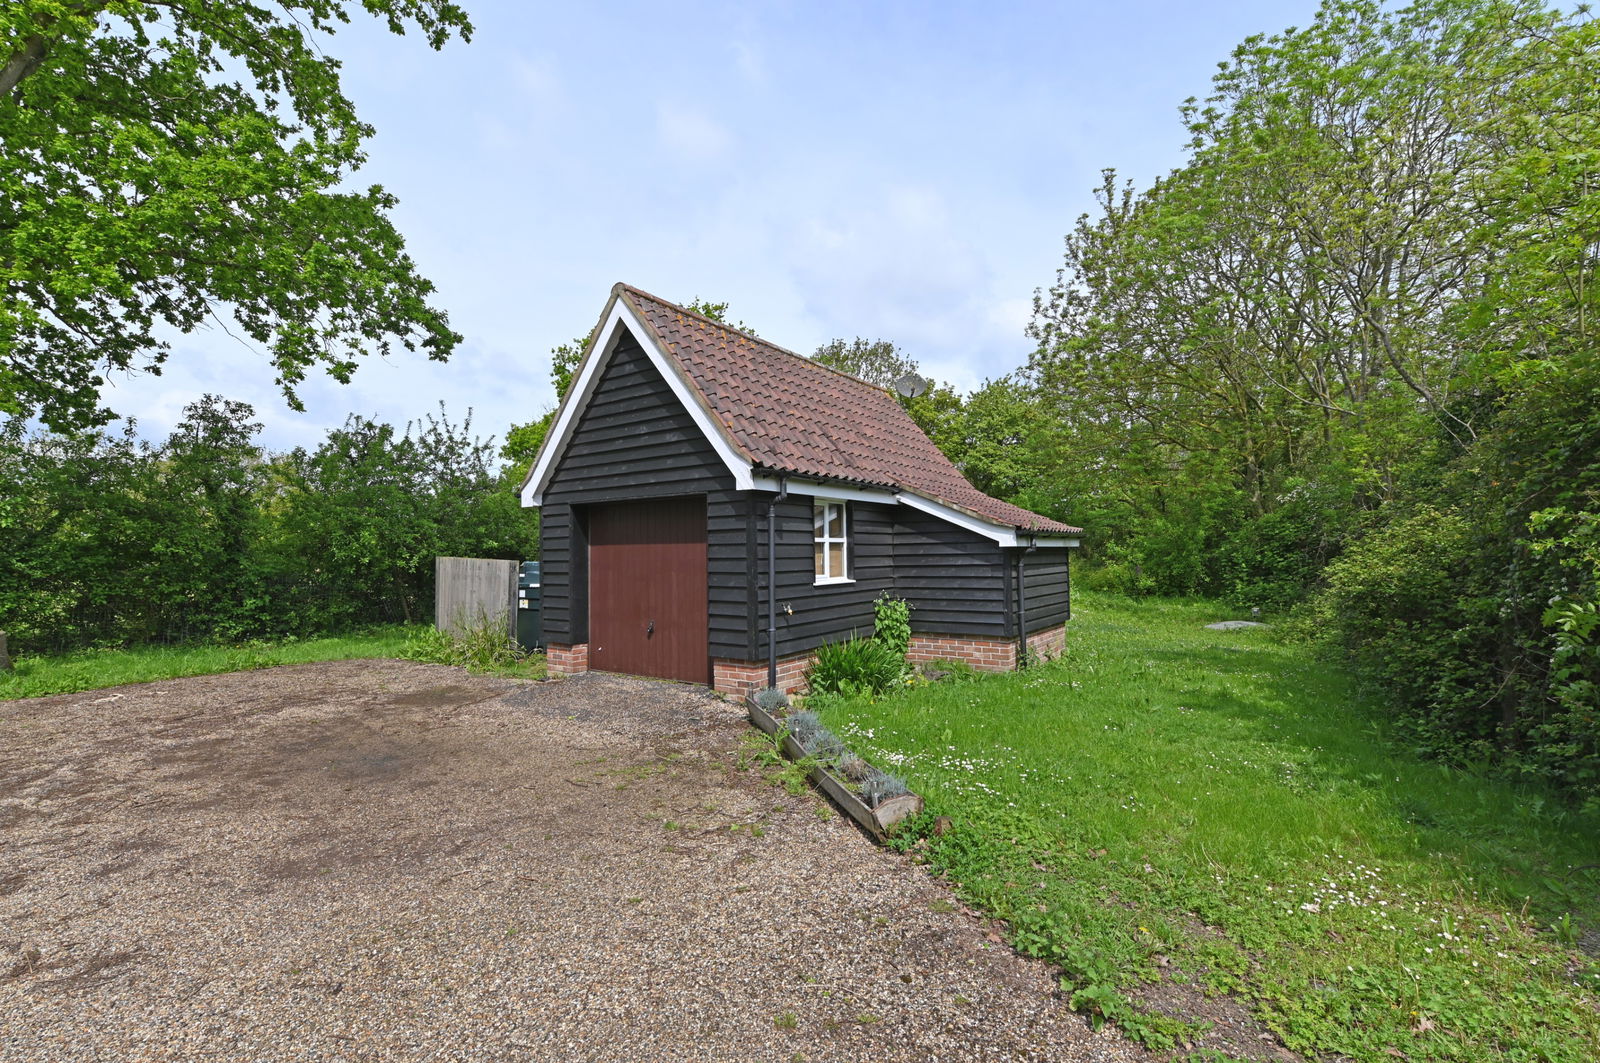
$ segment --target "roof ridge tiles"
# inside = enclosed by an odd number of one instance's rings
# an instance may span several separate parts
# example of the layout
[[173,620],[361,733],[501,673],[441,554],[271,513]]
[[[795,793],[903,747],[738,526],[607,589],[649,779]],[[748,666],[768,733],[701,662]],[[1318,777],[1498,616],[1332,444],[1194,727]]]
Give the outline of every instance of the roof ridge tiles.
[[720,329],[724,329],[779,353],[798,359],[875,390],[888,394],[889,389],[866,380],[766,339],[753,332],[742,330],[721,320],[697,312],[624,282],[617,282],[613,291],[626,291],[636,296],[650,300],[662,306]]

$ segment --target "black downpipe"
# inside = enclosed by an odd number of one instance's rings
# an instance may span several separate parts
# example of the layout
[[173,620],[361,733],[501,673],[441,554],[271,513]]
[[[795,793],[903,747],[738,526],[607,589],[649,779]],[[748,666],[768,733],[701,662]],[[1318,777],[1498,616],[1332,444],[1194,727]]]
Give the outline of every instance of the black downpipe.
[[1028,658],[1027,635],[1027,630],[1025,557],[1037,549],[1035,537],[1030,536],[1029,545],[1017,553],[1017,580],[1018,632],[1017,669],[1021,670],[1027,667]]
[[776,615],[776,512],[778,503],[787,499],[786,477],[779,477],[779,492],[770,500],[767,517],[767,538],[768,566],[767,579],[768,689],[775,689],[777,685]]

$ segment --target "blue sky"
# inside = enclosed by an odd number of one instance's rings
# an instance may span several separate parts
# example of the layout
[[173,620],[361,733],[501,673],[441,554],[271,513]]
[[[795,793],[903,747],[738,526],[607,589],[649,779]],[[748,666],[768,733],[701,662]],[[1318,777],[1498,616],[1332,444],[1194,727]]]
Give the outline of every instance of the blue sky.
[[1064,236],[1091,201],[1103,167],[1145,184],[1182,161],[1184,138],[1177,111],[1185,97],[1205,94],[1216,67],[1245,36],[1308,23],[1317,5],[1309,0],[1117,3],[720,3],[552,5],[465,0],[477,27],[474,42],[433,53],[416,37],[396,38],[362,15],[327,46],[344,64],[345,86],[377,133],[359,183],[380,183],[401,198],[394,217],[465,342],[447,365],[408,355],[366,360],[348,387],[318,375],[303,387],[306,413],[292,413],[276,396],[265,358],[218,331],[180,337],[163,376],[119,379],[105,397],[115,411],[138,418],[144,435],[162,438],[187,402],[210,390],[255,404],[271,448],[312,445],[353,411],[401,424],[445,405],[453,421],[472,409],[475,432],[502,436],[508,424],[532,420],[555,402],[548,378],[549,348],[588,331],[618,279],[676,301],[710,298],[775,342],[804,353],[835,337],[890,338],[922,363],[925,372],[965,390],[1024,364],[1032,293],[1054,280]]

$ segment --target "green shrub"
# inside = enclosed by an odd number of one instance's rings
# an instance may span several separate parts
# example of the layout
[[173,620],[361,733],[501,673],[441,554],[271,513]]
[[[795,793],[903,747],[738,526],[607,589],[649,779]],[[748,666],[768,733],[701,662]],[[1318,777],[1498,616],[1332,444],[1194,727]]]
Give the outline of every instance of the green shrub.
[[892,598],[885,592],[874,603],[874,639],[888,647],[903,659],[908,651],[911,636],[910,619],[911,605],[903,599]]
[[925,663],[922,667],[922,675],[928,679],[943,682],[970,682],[979,679],[983,675],[967,661],[956,659],[946,659],[942,658]]
[[1502,607],[1483,564],[1479,528],[1457,511],[1425,508],[1359,540],[1326,570],[1326,588],[1314,605],[1311,620],[1336,641],[1364,673],[1390,694],[1396,719],[1423,753],[1478,760],[1493,754],[1498,718],[1491,706],[1498,686],[1496,647]]
[[1342,544],[1344,522],[1336,501],[1327,497],[1331,492],[1314,484],[1300,484],[1286,493],[1278,509],[1242,523],[1219,547],[1217,560],[1220,588],[1230,603],[1244,608],[1257,607],[1272,613],[1281,612],[1300,602],[1319,579],[1330,559],[1337,555]]
[[1156,584],[1144,570],[1143,556],[1138,547],[1121,543],[1107,543],[1096,563],[1082,566],[1076,578],[1082,589],[1120,594],[1132,597],[1156,593]]
[[1139,558],[1134,567],[1135,579],[1143,586],[1146,580],[1151,591],[1164,595],[1192,595],[1210,591],[1210,558],[1206,536],[1197,533],[1195,523],[1188,515],[1149,520],[1139,543]]
[[1082,591],[1131,595],[1130,583],[1131,573],[1128,565],[1119,561],[1101,560],[1097,563],[1073,564],[1072,581],[1074,591]]
[[824,694],[883,693],[902,680],[905,668],[905,658],[892,647],[874,639],[852,638],[844,641],[823,644],[817,648],[815,661],[806,674],[811,691]]

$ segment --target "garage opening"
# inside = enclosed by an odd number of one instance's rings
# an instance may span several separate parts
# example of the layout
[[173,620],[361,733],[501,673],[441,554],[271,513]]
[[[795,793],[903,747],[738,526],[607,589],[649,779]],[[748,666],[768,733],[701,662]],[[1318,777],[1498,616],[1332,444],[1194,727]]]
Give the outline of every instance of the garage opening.
[[592,669],[709,684],[706,506],[703,497],[595,506],[589,511],[590,665]]

